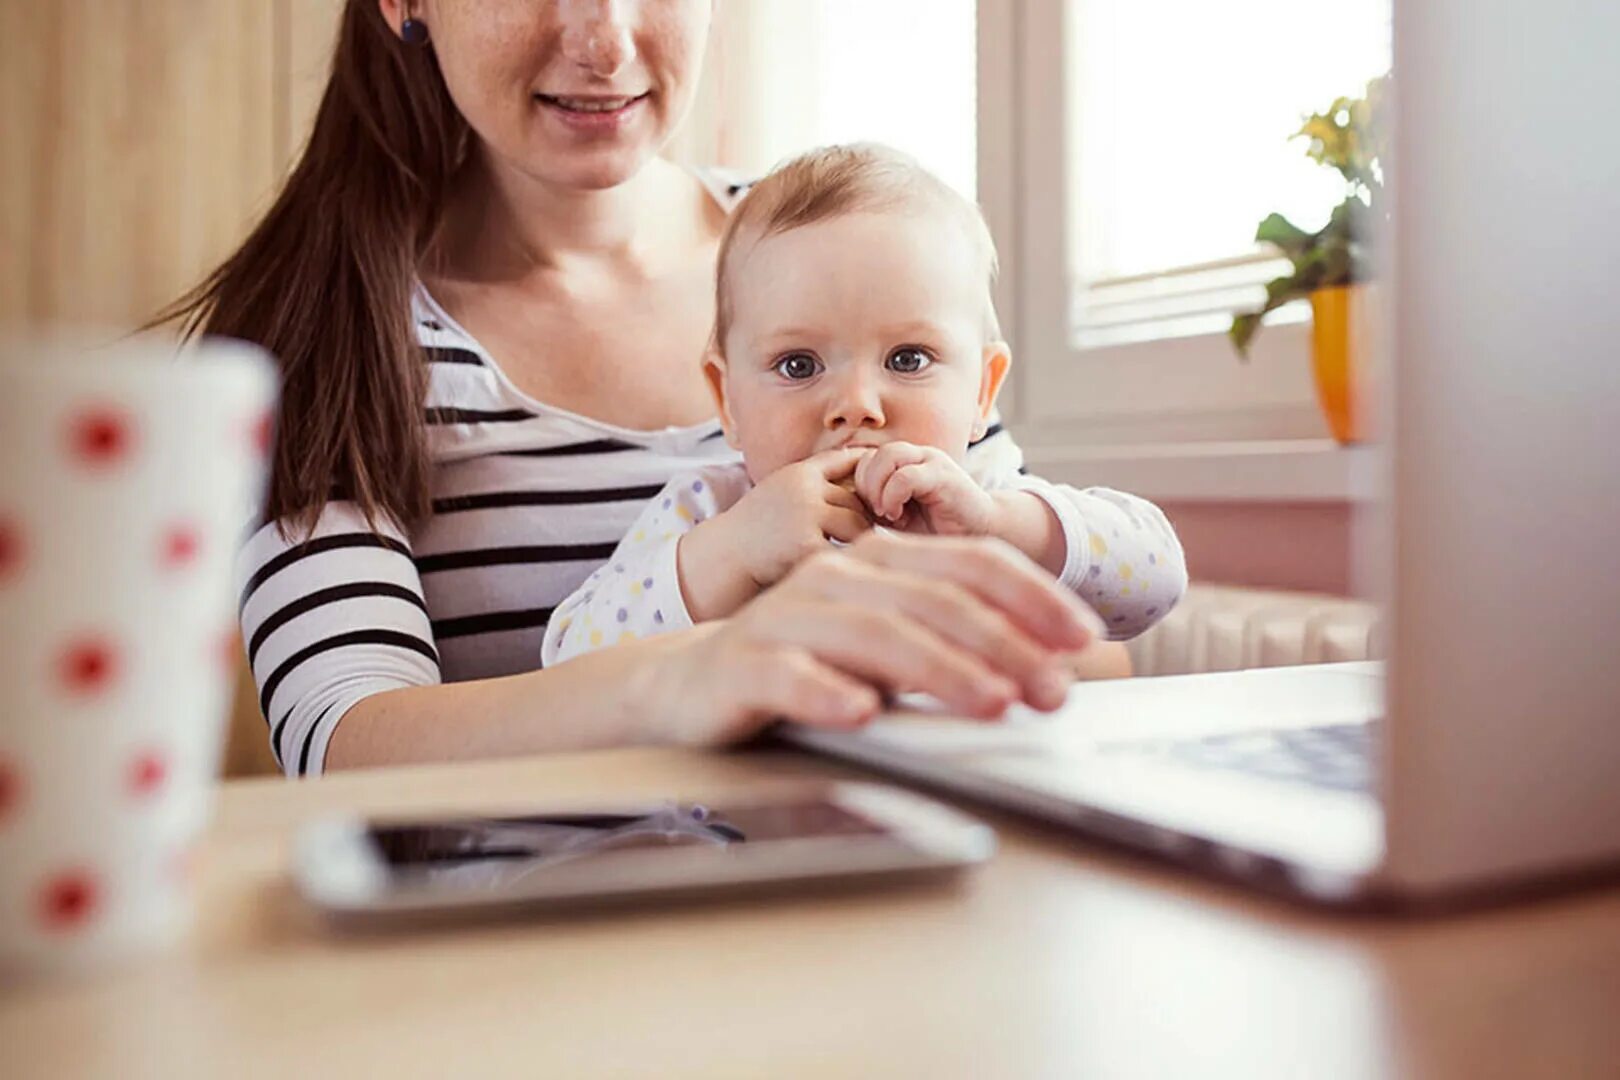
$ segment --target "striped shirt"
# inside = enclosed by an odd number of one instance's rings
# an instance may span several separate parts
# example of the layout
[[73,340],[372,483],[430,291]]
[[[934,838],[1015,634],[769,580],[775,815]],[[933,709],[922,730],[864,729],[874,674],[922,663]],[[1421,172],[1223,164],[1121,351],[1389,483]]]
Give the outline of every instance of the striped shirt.
[[[412,317],[431,372],[425,405],[431,457],[432,513],[407,532],[385,523],[373,532],[353,502],[338,500],[327,504],[308,543],[293,543],[274,522],[257,529],[242,546],[237,565],[242,630],[274,754],[288,776],[320,773],[335,726],[352,705],[386,690],[507,675],[538,668],[550,613],[607,560],[649,499],[678,473],[739,460],[714,422],[649,431],[622,428],[549,406],[518,391],[488,352],[419,287],[412,300]],[[1010,435],[996,425],[969,450],[969,460],[995,458],[997,468],[1017,467],[1022,457]],[[745,187],[715,171],[698,175],[723,207],[733,205]]]

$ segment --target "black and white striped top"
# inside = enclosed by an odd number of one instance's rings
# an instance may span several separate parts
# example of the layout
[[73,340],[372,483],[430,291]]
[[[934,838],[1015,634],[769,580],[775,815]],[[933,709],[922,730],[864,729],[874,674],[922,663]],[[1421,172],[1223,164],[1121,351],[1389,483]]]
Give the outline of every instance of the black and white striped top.
[[[242,629],[274,753],[288,775],[318,774],[337,721],[359,700],[383,690],[505,675],[538,668],[549,614],[608,558],[646,503],[675,474],[739,459],[722,438],[718,422],[649,432],[621,428],[548,406],[519,392],[488,353],[420,287],[411,312],[431,370],[426,406],[432,457],[432,515],[408,534],[390,527],[373,533],[351,501],[328,504],[309,543],[293,545],[272,522],[254,532],[237,559]],[[968,454],[993,455],[1001,466],[1021,454],[998,424]],[[744,186],[715,173],[703,173],[704,182],[725,207],[735,202]]]

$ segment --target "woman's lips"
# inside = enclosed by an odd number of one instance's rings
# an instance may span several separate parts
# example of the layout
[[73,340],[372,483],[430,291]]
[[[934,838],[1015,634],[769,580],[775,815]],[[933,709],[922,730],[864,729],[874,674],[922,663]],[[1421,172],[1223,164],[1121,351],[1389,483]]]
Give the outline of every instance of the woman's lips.
[[571,130],[586,134],[604,135],[616,133],[644,108],[650,92],[632,96],[581,96],[536,94],[535,97],[547,113]]

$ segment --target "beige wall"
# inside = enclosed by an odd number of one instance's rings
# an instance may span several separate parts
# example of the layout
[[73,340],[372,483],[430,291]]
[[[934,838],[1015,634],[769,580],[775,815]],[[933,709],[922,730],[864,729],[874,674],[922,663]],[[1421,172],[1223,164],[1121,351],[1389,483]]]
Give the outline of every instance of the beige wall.
[[1168,501],[1159,503],[1175,527],[1185,549],[1190,575],[1198,581],[1233,585],[1311,591],[1347,596],[1357,594],[1353,551],[1354,507],[1346,502],[1246,502]]
[[135,4],[95,0],[0,0],[0,38],[7,50],[0,81],[0,325],[62,320],[125,324],[142,320],[195,281],[232,248],[265,205],[290,157],[294,128],[303,129],[340,0],[142,0]]

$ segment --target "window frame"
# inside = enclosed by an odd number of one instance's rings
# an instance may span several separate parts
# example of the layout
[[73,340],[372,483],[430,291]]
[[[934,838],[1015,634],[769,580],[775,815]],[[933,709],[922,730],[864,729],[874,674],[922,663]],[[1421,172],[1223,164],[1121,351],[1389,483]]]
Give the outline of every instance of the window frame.
[[1074,447],[1118,444],[1311,439],[1327,435],[1310,373],[1309,319],[1266,326],[1246,361],[1239,360],[1222,332],[1080,348],[1070,339],[1072,293],[1068,271],[1067,94],[1064,90],[1067,4],[1062,0],[983,0],[977,5],[979,197],[999,249],[1002,272],[995,299],[1015,357],[1001,405],[1033,460]]

